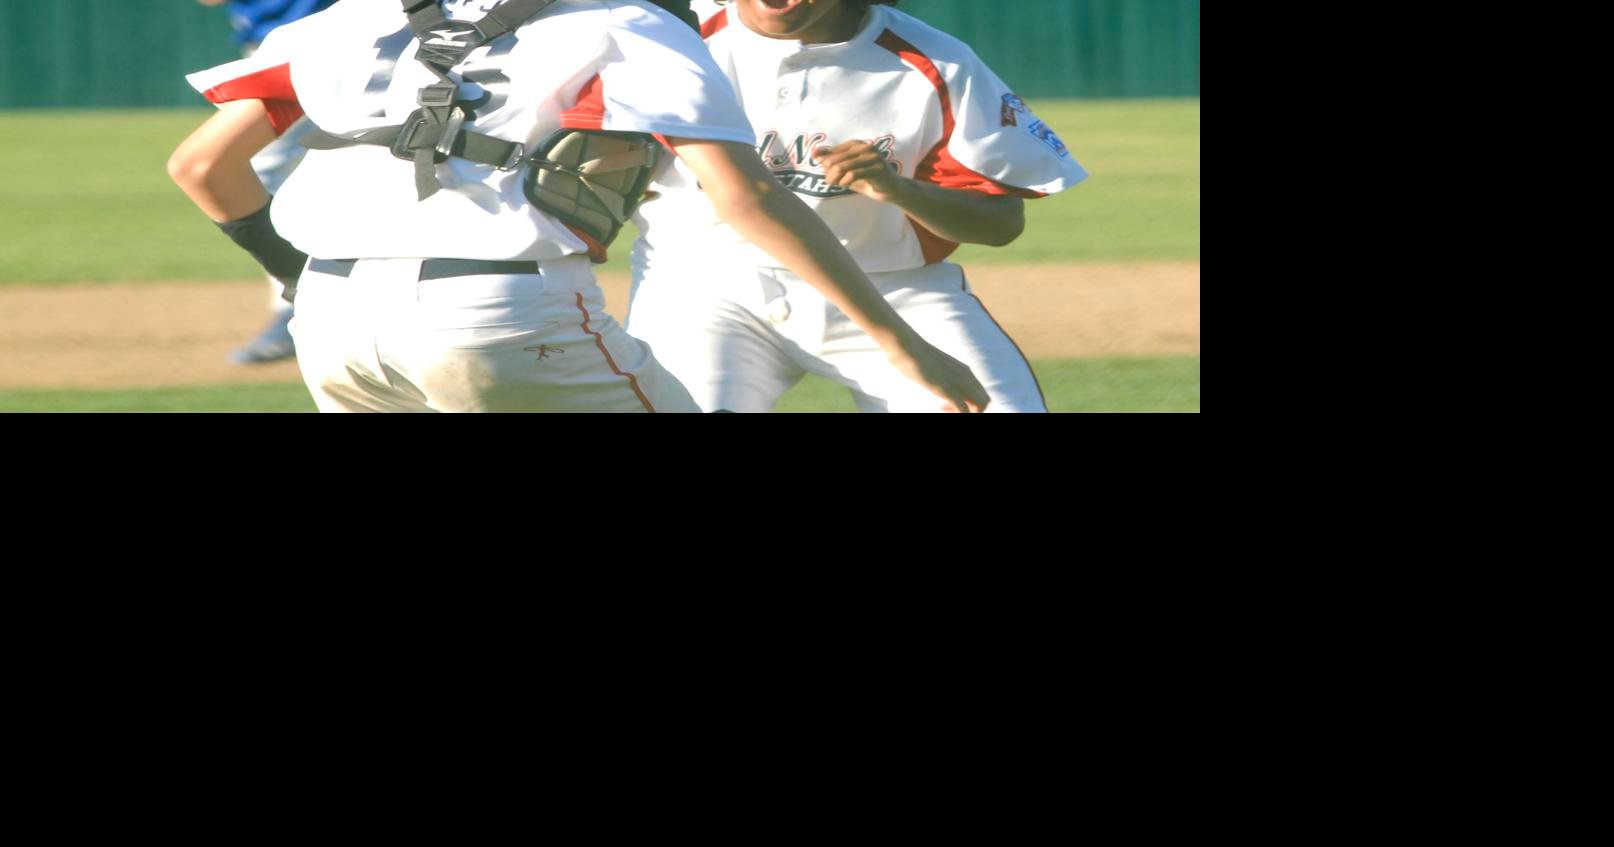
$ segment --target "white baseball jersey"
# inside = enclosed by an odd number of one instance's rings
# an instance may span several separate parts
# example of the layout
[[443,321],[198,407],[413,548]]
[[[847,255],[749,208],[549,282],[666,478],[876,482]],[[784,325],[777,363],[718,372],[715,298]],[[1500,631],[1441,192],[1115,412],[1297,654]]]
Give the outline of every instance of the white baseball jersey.
[[[848,43],[813,45],[769,38],[748,29],[734,8],[696,0],[705,21],[702,32],[716,62],[735,87],[756,135],[754,140],[765,163],[826,221],[867,273],[909,270],[942,261],[958,247],[909,219],[901,209],[825,183],[814,149],[854,140],[866,140],[884,152],[892,168],[903,175],[952,189],[1035,198],[1070,188],[1088,175],[1058,136],[962,41],[889,6],[872,6],[862,29]],[[729,257],[760,268],[782,265],[718,220],[687,167],[664,169],[652,189],[661,195],[641,207],[638,221],[644,236],[638,248],[649,262],[710,259],[719,244]]]
[[[628,131],[750,143],[755,137],[728,84],[691,28],[643,0],[560,0],[514,32],[474,51],[454,72],[463,98],[480,100],[465,128],[534,148],[562,127]],[[377,146],[312,151],[276,196],[273,220],[280,233],[305,253],[324,258],[437,257],[498,260],[521,259],[550,260],[590,251],[584,239],[525,200],[522,175],[453,158],[436,169],[444,189],[423,202],[416,198],[412,164]],[[437,79],[414,57],[418,46],[398,0],[343,0],[329,9],[273,31],[254,56],[191,75],[188,81],[214,103],[262,98],[279,133],[305,113],[321,130],[341,134],[402,124],[418,107],[417,92]],[[449,18],[477,20],[502,0],[443,0]]]

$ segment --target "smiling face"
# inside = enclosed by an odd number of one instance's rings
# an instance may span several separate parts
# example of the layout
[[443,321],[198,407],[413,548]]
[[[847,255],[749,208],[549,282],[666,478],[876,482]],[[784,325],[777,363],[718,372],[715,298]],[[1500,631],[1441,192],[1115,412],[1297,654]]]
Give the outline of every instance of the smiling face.
[[770,38],[797,40],[809,43],[844,41],[856,34],[857,10],[844,0],[733,0],[743,21],[751,29]]

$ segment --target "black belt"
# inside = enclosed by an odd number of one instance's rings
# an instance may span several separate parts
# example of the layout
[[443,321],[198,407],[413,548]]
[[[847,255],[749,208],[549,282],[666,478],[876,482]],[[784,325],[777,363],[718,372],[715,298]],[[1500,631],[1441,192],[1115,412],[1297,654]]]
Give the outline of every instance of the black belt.
[[[455,277],[481,275],[540,275],[539,263],[535,261],[502,261],[459,259],[428,259],[423,261],[418,279],[424,281]],[[354,259],[333,260],[325,259],[312,259],[306,268],[313,272],[346,278],[350,276],[358,260]]]

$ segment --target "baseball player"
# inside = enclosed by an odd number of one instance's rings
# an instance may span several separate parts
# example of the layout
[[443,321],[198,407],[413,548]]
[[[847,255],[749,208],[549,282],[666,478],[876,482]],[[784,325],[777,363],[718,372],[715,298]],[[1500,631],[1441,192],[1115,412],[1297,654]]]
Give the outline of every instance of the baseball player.
[[[276,28],[328,7],[337,0],[228,0],[228,10],[236,41],[246,56],[251,56],[266,36]],[[280,296],[282,285],[271,276],[268,281],[271,319],[260,335],[230,355],[232,361],[243,366],[284,360],[295,356],[294,341],[289,330],[293,307]],[[305,153],[298,141],[312,128],[308,121],[300,121],[251,160],[252,168],[270,194],[275,194]],[[224,5],[227,0],[198,0],[203,6]]]
[[[891,305],[919,332],[972,369],[991,394],[991,411],[1047,411],[1039,386],[1024,356],[971,292],[961,267],[945,261],[961,243],[1007,245],[1023,231],[1023,201],[1067,189],[1087,177],[1066,146],[965,43],[893,8],[897,0],[697,0],[704,34],[716,62],[735,87],[757,135],[754,141],[765,165],[829,225]],[[628,326],[691,391],[704,410],[767,412],[805,373],[815,373],[846,385],[863,411],[934,411],[934,398],[906,384],[864,333],[767,250],[748,244],[712,213],[687,168],[667,171],[637,215],[642,235],[634,251],[635,284]]]
[[[983,408],[986,394],[967,368],[921,339],[878,294],[825,225],[771,176],[754,154],[752,131],[729,85],[692,29],[649,0],[346,0],[272,32],[254,56],[190,76],[190,82],[220,109],[182,144],[170,160],[171,175],[224,232],[295,290],[294,332],[303,379],[323,411],[698,411],[687,390],[605,312],[592,269],[637,201],[664,144],[702,184],[717,215],[818,288],[883,346],[894,365],[963,412]],[[247,165],[248,159],[304,115],[318,127],[306,142],[312,149],[272,202]]]

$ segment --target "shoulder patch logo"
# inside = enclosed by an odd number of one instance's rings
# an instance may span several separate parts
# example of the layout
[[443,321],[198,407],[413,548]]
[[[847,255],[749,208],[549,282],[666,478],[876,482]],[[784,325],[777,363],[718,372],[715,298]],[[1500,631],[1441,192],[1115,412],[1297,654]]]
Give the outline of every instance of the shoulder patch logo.
[[1061,158],[1068,158],[1071,154],[1066,146],[1053,130],[1040,119],[1035,119],[1027,128],[1028,132],[1048,146]]
[[1003,97],[1002,127],[1021,127],[1022,117],[1026,122],[1024,128],[1031,135],[1046,145],[1062,158],[1067,158],[1071,155],[1065,144],[1048,125],[1033,114],[1023,100],[1011,92]]
[[1002,127],[1019,127],[1018,114],[1029,114],[1029,110],[1022,99],[1012,93],[1003,96],[1002,117]]

